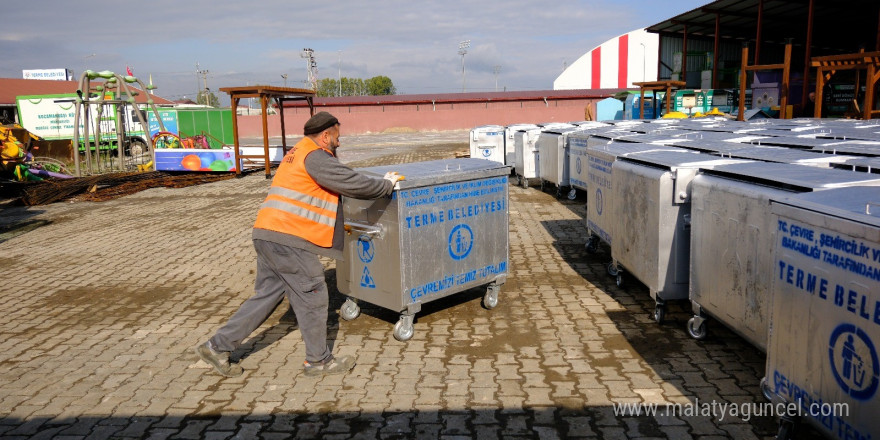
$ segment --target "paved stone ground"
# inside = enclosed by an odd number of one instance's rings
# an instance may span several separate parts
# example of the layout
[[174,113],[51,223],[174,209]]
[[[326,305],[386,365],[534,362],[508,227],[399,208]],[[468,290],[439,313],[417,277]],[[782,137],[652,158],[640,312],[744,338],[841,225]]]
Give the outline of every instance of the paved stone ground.
[[[192,353],[252,293],[256,258],[250,240],[252,223],[270,182],[261,173],[184,189],[153,189],[108,202],[67,202],[31,208],[0,205],[0,262],[5,278],[0,294],[4,315],[0,330],[0,438],[419,438],[768,439],[775,435],[776,423],[772,417],[650,416],[615,415],[612,403],[764,403],[758,384],[764,372],[764,355],[730,332],[715,324],[707,341],[693,341],[683,329],[690,314],[687,304],[673,305],[663,326],[652,322],[653,303],[646,288],[635,281],[619,289],[605,271],[607,252],[589,256],[584,250],[583,199],[558,201],[551,194],[510,185],[510,280],[502,287],[499,306],[489,312],[480,306],[482,291],[472,290],[426,304],[416,321],[414,338],[403,344],[390,336],[398,313],[365,304],[357,320],[341,321],[337,312],[344,299],[335,288],[335,262],[324,260],[331,290],[330,336],[335,353],[357,355],[358,365],[344,377],[308,378],[301,371],[304,349],[295,320],[284,303],[233,357],[247,370],[243,376],[229,379],[216,375]],[[355,167],[445,158],[466,148],[466,137],[386,150],[389,155],[371,154],[369,140],[357,145]]]

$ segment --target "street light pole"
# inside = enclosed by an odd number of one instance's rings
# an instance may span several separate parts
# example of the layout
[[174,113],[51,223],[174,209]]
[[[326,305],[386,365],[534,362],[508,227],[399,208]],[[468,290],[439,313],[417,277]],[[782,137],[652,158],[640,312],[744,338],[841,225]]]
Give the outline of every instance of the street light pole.
[[497,93],[498,89],[498,74],[500,73],[501,67],[500,65],[496,65],[494,66],[493,67],[493,71],[495,78],[495,90]]
[[342,96],[341,87],[341,50],[338,50],[338,91],[337,96]]
[[463,80],[462,92],[465,92],[466,88],[466,77],[465,64],[464,57],[467,52],[467,49],[470,45],[470,40],[466,40],[459,43],[459,49],[458,53],[461,55],[462,65],[462,82]]

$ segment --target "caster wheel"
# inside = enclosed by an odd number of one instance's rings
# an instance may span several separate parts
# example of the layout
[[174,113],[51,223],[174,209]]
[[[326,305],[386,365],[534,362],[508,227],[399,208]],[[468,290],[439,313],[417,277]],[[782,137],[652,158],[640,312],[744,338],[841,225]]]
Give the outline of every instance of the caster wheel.
[[773,396],[768,383],[767,377],[763,377],[760,381],[760,388],[762,393],[767,400],[772,402],[773,400]]
[[688,320],[687,325],[687,331],[690,336],[695,339],[700,340],[704,340],[707,334],[707,330],[705,321],[703,321],[698,325],[696,325],[696,317],[693,317]]
[[393,334],[394,338],[400,341],[406,341],[412,338],[414,333],[414,329],[413,325],[410,320],[403,317],[396,323],[394,327]]
[[587,253],[591,254],[595,254],[598,250],[596,244],[591,240],[585,244],[585,249]]
[[619,274],[619,270],[616,265],[613,261],[607,264],[607,271],[609,275],[613,277],[617,277]]
[[619,272],[619,269],[618,272],[616,276],[616,284],[618,288],[622,288],[624,285],[624,279],[623,274]]
[[500,289],[496,286],[491,286],[487,288],[486,293],[483,298],[482,304],[485,309],[490,310],[497,306],[498,302],[498,294]]
[[522,186],[523,180],[522,176],[517,175],[517,186]]
[[546,184],[544,180],[541,180],[540,185],[539,187],[541,191],[544,191],[546,188]]
[[576,189],[572,189],[568,192],[567,197],[570,200],[575,200],[577,196],[577,191]]
[[357,318],[360,314],[360,308],[355,302],[347,299],[340,309],[340,315],[344,320],[349,321]]
[[655,308],[654,312],[654,316],[653,316],[656,323],[660,324],[664,321],[666,312],[666,310],[665,306],[657,305]]
[[522,178],[521,180],[521,184],[522,188],[527,189],[529,188],[529,182],[527,178]]
[[794,427],[792,421],[782,420],[779,425],[776,438],[778,440],[790,440],[792,437]]

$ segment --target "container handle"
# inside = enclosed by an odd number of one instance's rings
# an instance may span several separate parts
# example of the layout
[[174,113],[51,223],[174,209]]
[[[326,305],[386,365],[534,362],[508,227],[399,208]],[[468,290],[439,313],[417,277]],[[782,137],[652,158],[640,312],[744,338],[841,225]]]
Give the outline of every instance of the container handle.
[[381,226],[377,225],[373,225],[354,222],[345,222],[343,227],[346,233],[350,235],[353,232],[357,232],[362,235],[366,235],[371,239],[377,237],[381,238],[383,234],[383,230]]

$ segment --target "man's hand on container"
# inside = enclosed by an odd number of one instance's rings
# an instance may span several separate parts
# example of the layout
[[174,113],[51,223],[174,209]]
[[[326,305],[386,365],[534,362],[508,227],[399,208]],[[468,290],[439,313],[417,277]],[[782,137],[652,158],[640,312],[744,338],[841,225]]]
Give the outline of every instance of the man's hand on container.
[[399,174],[393,171],[390,171],[385,174],[383,178],[391,182],[395,189],[399,189],[398,181],[405,180],[405,176]]

